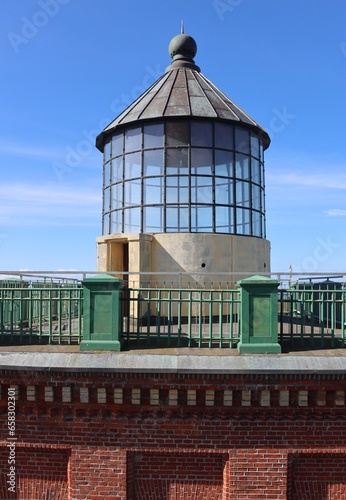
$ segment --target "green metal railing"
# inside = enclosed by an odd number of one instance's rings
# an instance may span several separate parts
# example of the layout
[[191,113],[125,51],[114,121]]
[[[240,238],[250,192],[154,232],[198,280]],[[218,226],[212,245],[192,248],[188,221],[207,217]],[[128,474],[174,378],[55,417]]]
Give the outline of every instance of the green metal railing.
[[318,289],[306,285],[291,289],[279,291],[279,340],[282,345],[286,342],[292,347],[297,346],[328,348],[329,347],[345,347],[346,327],[346,290],[340,288],[335,290],[318,288]]
[[14,345],[29,344],[79,344],[82,336],[82,309],[83,290],[82,286],[77,284],[68,284],[40,282],[1,282],[0,287],[0,344],[10,344]]
[[[152,288],[132,287],[126,289],[122,300],[123,306],[122,336],[128,347],[222,347],[235,348],[240,339],[239,311],[240,301],[239,290],[231,290],[213,282],[208,289],[169,287]],[[83,323],[83,288],[81,279],[59,280],[30,277],[11,278],[0,281],[0,345],[50,344],[78,344],[82,341]],[[287,283],[278,289],[278,339],[283,349],[328,348],[346,347],[346,291],[344,282],[325,282],[319,283],[298,281]]]
[[124,311],[123,336],[129,345],[145,346],[230,347],[234,347],[239,340],[238,308],[239,300],[239,290],[157,289],[132,288],[127,290],[124,296]]

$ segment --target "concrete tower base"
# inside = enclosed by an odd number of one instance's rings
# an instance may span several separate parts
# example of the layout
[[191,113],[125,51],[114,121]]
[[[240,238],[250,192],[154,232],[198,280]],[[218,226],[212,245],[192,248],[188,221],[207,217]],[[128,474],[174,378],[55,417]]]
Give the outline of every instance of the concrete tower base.
[[[202,233],[164,233],[150,234],[131,233],[127,234],[113,234],[97,238],[97,270],[101,272],[108,272],[112,271],[120,278],[128,282],[129,286],[152,287],[176,286],[182,288],[192,288],[235,287],[235,282],[250,275],[270,272],[270,242],[264,239],[246,236]],[[228,273],[234,273],[231,277]]]

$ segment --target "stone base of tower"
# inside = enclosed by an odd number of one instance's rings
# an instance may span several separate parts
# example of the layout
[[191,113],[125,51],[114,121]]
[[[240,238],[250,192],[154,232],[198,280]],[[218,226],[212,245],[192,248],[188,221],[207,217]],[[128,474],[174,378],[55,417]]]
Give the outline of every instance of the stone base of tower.
[[270,241],[259,238],[236,235],[197,233],[164,233],[150,234],[131,233],[127,234],[113,234],[97,238],[97,270],[101,272],[113,272],[120,278],[128,282],[129,286],[140,287],[153,287],[206,288],[223,287],[234,288],[237,281],[250,275],[266,273],[270,272]]

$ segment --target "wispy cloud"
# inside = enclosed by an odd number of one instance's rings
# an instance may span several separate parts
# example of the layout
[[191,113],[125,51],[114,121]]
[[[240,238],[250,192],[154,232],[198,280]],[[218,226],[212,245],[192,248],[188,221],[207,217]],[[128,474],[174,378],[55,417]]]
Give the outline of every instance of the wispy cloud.
[[57,148],[50,148],[39,146],[31,146],[18,143],[12,143],[0,141],[0,153],[3,153],[11,155],[28,157],[36,159],[41,158],[45,158],[49,159],[54,158],[61,158],[64,152]]
[[278,186],[282,185],[296,187],[306,187],[327,189],[326,188],[341,190],[346,188],[346,162],[337,158],[325,157],[327,158],[313,158],[293,153],[290,155],[286,155],[271,157],[268,163],[267,159],[266,177],[267,185]]
[[100,155],[91,144],[86,155],[83,150],[82,154],[75,150],[79,143],[75,144],[72,146],[67,144],[65,147],[57,147],[53,146],[45,147],[41,145],[34,145],[15,142],[10,142],[0,141],[0,154],[35,160],[45,160],[50,163],[54,161],[65,163],[67,155],[71,155],[71,150],[77,158],[80,158],[80,166],[94,166],[99,168],[100,162]]
[[346,217],[346,210],[336,209],[331,209],[324,212],[329,216],[334,217]]
[[58,204],[70,204],[77,205],[89,203],[99,203],[101,195],[97,189],[89,189],[72,186],[58,185],[59,184],[34,185],[15,183],[14,184],[0,185],[0,199],[24,202],[32,202],[38,204],[47,204],[51,205]]
[[0,220],[2,225],[54,225],[90,225],[95,223],[95,219],[100,217],[101,209],[101,194],[97,189],[83,188],[70,186],[42,185],[14,184],[9,184],[0,186]]
[[295,172],[286,173],[282,171],[274,174],[271,173],[267,174],[267,185],[284,185],[288,186],[320,188],[342,189],[346,189],[346,175],[338,173],[337,174],[330,171],[325,173],[312,172],[311,174],[305,172],[301,173]]

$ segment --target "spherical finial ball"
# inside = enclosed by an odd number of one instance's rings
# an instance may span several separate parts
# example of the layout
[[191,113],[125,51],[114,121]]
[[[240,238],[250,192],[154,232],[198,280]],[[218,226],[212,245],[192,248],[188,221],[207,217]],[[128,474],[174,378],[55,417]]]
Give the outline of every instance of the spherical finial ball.
[[172,39],[169,45],[169,53],[172,58],[176,56],[180,56],[185,58],[192,59],[194,58],[197,52],[197,45],[195,41],[191,36],[183,34],[179,34]]

